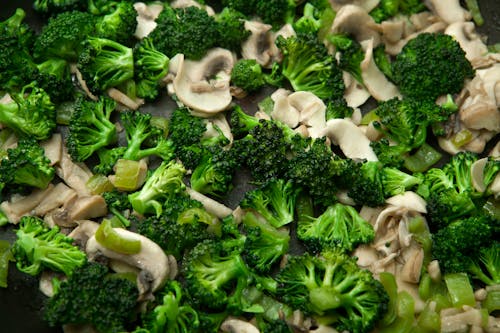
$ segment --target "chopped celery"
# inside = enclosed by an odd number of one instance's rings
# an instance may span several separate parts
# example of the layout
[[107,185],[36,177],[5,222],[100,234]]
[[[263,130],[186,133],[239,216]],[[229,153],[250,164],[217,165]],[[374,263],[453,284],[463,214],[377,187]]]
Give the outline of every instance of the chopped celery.
[[449,273],[444,276],[444,278],[450,297],[453,306],[458,308],[464,306],[464,305],[473,306],[475,305],[475,301],[474,292],[471,284],[468,277],[466,273]]
[[140,240],[137,240],[125,238],[118,234],[114,229],[110,220],[104,219],[99,227],[96,232],[95,237],[98,242],[105,247],[116,252],[127,254],[135,254],[140,252],[141,248],[141,244]]
[[496,285],[496,286],[487,287],[486,289],[487,291],[487,295],[486,299],[482,302],[482,307],[486,309],[489,313],[491,313],[495,311],[500,311],[500,285]]
[[12,254],[10,249],[11,247],[9,242],[5,240],[0,240],[0,287],[5,288],[7,287],[7,279],[8,275],[9,261],[13,260]]
[[118,189],[124,191],[132,191],[136,190],[144,183],[147,173],[147,166],[145,162],[141,161],[135,161],[123,159],[119,159],[114,166],[115,174],[109,178],[113,185]]
[[101,174],[95,174],[91,177],[90,177],[86,184],[86,186],[89,190],[91,194],[98,195],[103,193],[106,192],[112,191],[114,188],[113,184],[110,181],[107,177]]
[[387,311],[383,318],[381,320],[380,324],[384,326],[389,325],[396,320],[397,316],[397,284],[394,275],[388,272],[383,272],[379,274],[379,279],[387,293],[389,297],[389,301]]
[[404,158],[404,166],[409,170],[413,172],[423,172],[427,170],[441,159],[442,155],[435,149],[431,146],[425,143],[412,155]]

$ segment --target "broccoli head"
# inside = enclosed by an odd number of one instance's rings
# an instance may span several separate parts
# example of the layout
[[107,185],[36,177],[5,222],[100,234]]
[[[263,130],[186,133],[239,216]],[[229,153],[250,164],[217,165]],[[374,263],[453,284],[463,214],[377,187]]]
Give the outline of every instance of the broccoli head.
[[328,0],[308,0],[303,7],[302,15],[293,24],[294,30],[299,33],[311,33],[318,34],[320,38],[321,38],[325,31],[330,29],[332,23],[335,16],[335,13]]
[[58,104],[67,101],[73,100],[75,93],[75,88],[72,81],[69,64],[66,60],[58,58],[50,58],[41,63],[36,65],[38,70],[35,77],[38,86],[47,92],[54,103]]
[[55,173],[55,169],[51,165],[51,161],[45,156],[45,152],[33,138],[24,138],[19,140],[17,147],[13,148],[7,150],[7,158],[3,158],[0,162],[0,179],[3,184],[8,186],[8,189],[14,192],[23,192],[27,188],[33,187],[43,189],[47,187],[54,177]]
[[77,66],[90,90],[95,93],[106,91],[108,88],[115,87],[124,82],[134,77],[134,62],[132,49],[124,45],[109,39],[93,37],[88,37],[83,44],[83,49],[79,55]]
[[113,40],[119,43],[128,44],[135,32],[137,25],[137,13],[131,1],[121,1],[117,2],[113,1],[108,1],[110,4],[109,12],[102,16],[99,16],[97,20],[95,32],[96,36],[99,37]]
[[482,281],[485,285],[489,286],[498,285],[500,282],[500,242],[494,240],[493,243],[484,247],[479,250],[479,257],[470,257],[469,261],[470,264],[467,270],[471,276],[475,279]]
[[51,16],[55,15],[59,13],[70,11],[85,11],[87,6],[87,0],[35,0],[33,3],[33,9],[37,12],[42,14]]
[[76,269],[67,281],[61,281],[58,290],[53,297],[48,299],[44,311],[44,319],[51,327],[67,324],[92,324],[99,332],[108,333],[126,332],[126,326],[133,322],[136,309],[137,299],[139,295],[136,283],[112,274],[106,266],[93,262],[89,262]]
[[295,20],[296,0],[255,0],[254,14],[261,18],[263,22],[270,24],[276,29],[278,29],[286,23],[291,23]]
[[376,207],[385,204],[385,199],[382,178],[382,164],[377,161],[366,161],[357,166],[358,175],[354,179],[352,186],[348,191],[348,195],[358,204],[365,205],[372,207]]
[[69,126],[69,133],[66,144],[69,152],[73,160],[81,162],[87,160],[95,152],[99,149],[114,143],[117,141],[117,132],[115,124],[109,119],[116,106],[116,102],[110,98],[104,97],[100,97],[99,101],[92,101],[81,98],[78,101],[72,114]]
[[385,313],[389,299],[387,293],[380,282],[373,277],[371,273],[358,267],[354,259],[338,251],[327,251],[319,257],[314,257],[308,254],[290,257],[287,264],[277,275],[278,287],[278,293],[285,303],[296,309],[300,309],[307,313],[322,317],[329,321],[334,328],[340,331],[358,332],[362,333],[371,331],[376,323]]
[[335,46],[336,50],[340,55],[339,60],[339,67],[343,70],[349,73],[354,77],[357,82],[363,83],[363,79],[361,74],[361,63],[365,57],[365,53],[361,47],[360,43],[353,38],[349,36],[341,34],[329,35],[328,38],[329,42]]
[[5,104],[0,104],[0,123],[12,129],[18,136],[28,136],[40,140],[49,138],[56,126],[56,117],[55,106],[51,100],[49,95],[42,89],[36,86],[35,82],[23,87],[21,91],[10,94],[13,101]]
[[353,251],[358,245],[370,243],[374,238],[375,233],[373,227],[365,220],[361,217],[354,207],[338,203],[328,207],[319,217],[307,216],[301,216],[297,228],[297,237],[304,242],[309,249],[313,252],[317,252],[338,247],[347,252]]
[[408,41],[392,64],[393,78],[404,96],[419,98],[421,99],[426,98],[434,101],[437,97],[441,95],[458,93],[462,89],[465,79],[474,77],[474,71],[464,52],[457,41],[452,37],[448,35],[439,33],[423,33]]
[[241,44],[250,36],[250,32],[245,29],[245,22],[246,16],[236,10],[229,7],[224,7],[224,9],[215,17],[217,24],[219,39],[218,46],[235,52],[239,52],[241,48]]
[[73,244],[73,239],[60,232],[59,226],[52,227],[52,229],[45,225],[44,221],[34,216],[25,216],[20,219],[19,228],[16,232],[16,240],[12,247],[12,252],[15,259],[17,268],[23,272],[35,276],[39,275],[43,269],[49,269],[57,272],[61,272],[70,277],[75,270],[86,263],[86,254]]
[[282,77],[280,72],[279,65],[273,66],[272,72],[268,74],[263,72],[262,68],[255,59],[240,59],[235,64],[231,72],[231,81],[233,85],[244,90],[246,92],[253,92],[258,90],[266,84],[277,86],[280,86],[282,81]]
[[290,82],[295,91],[308,91],[313,93],[321,99],[338,98],[342,97],[344,92],[345,86],[341,72],[334,57],[329,54],[326,48],[318,39],[315,35],[311,34],[297,34],[299,35],[286,38],[279,36],[276,41],[276,44],[283,54],[282,69],[282,73]]

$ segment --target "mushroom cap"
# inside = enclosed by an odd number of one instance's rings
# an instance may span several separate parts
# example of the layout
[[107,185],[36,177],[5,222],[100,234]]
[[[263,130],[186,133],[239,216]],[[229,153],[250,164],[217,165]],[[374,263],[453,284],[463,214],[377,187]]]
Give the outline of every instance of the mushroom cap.
[[335,34],[342,33],[353,36],[359,42],[370,39],[373,39],[375,47],[379,44],[381,40],[380,34],[377,30],[377,25],[371,16],[369,15],[367,10],[359,6],[349,4],[344,6],[343,6],[338,10],[331,28],[331,32]]
[[229,86],[230,78],[230,74],[234,64],[234,55],[228,50],[220,48],[215,48],[208,51],[205,57],[198,61],[187,60],[180,58],[178,63],[177,74],[173,82],[174,91],[181,102],[195,111],[201,116],[208,116],[223,111],[230,105],[232,98]]
[[456,22],[463,22],[470,19],[470,13],[463,8],[460,4],[459,0],[426,0],[426,4],[431,10],[434,13],[442,19],[445,23],[450,24]]
[[266,67],[272,63],[274,53],[276,52],[272,33],[271,30],[273,26],[256,21],[245,21],[244,28],[251,32],[250,36],[241,44],[241,54],[244,59],[255,59],[261,66]]
[[457,21],[450,24],[445,30],[445,34],[452,36],[459,43],[461,47],[466,53],[466,58],[470,61],[474,60],[473,59],[481,57],[488,53],[488,48],[483,42],[480,37],[476,32],[474,23],[472,22]]

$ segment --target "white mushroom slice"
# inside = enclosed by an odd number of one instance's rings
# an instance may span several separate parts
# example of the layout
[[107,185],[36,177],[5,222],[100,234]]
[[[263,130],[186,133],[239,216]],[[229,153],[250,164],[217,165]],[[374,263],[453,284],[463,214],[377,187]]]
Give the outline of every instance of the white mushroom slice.
[[465,100],[460,109],[459,113],[460,119],[468,129],[477,129],[475,130],[485,129],[496,132],[500,132],[500,113],[494,99],[493,100],[486,95],[477,94],[477,95],[471,96]]
[[424,252],[421,246],[411,246],[405,255],[406,260],[400,272],[400,276],[403,281],[416,284],[419,282],[421,273],[422,265],[423,267]]
[[330,0],[330,3],[335,11],[339,11],[342,7],[349,4],[358,6],[369,12],[376,7],[380,2],[380,0]]
[[260,332],[255,326],[250,323],[249,322],[238,319],[232,318],[228,318],[222,323],[220,328],[223,332],[236,333],[258,333]]
[[85,250],[86,244],[89,239],[94,236],[96,232],[100,225],[100,224],[90,220],[82,220],[76,221],[77,225],[72,231],[67,235],[72,238],[77,246],[83,250]]
[[382,33],[382,37],[386,45],[387,44],[393,44],[398,42],[403,38],[405,30],[405,22],[401,20],[386,20],[380,23],[380,28]]
[[296,33],[291,24],[287,23],[288,24],[283,25],[279,30],[274,33],[272,33],[272,42],[269,48],[269,53],[272,57],[272,61],[267,65],[264,67],[268,68],[272,68],[274,62],[281,62],[283,57],[282,53],[276,45],[276,38],[277,40],[278,36],[282,36],[285,39],[296,35]]
[[230,75],[234,62],[234,56],[230,51],[220,48],[216,48],[209,51],[204,58],[199,61],[184,60],[180,65],[176,76],[173,82],[174,91],[181,102],[188,107],[199,112],[203,115],[212,115],[224,110],[230,105],[232,98],[229,87]]
[[186,191],[192,199],[200,201],[204,207],[209,213],[213,214],[219,218],[223,218],[226,217],[232,213],[232,209],[222,204],[217,201],[210,198],[186,186]]
[[336,193],[336,197],[339,202],[345,205],[355,206],[356,204],[356,203],[353,199],[348,196],[348,191],[344,190],[340,190]]
[[348,106],[356,108],[364,104],[371,96],[369,91],[365,87],[352,77],[349,73],[344,71],[343,74],[344,81],[346,84],[346,88],[344,92],[344,97],[346,101]]
[[436,282],[440,282],[442,277],[441,271],[439,265],[439,261],[437,260],[432,260],[428,265],[427,270],[432,280]]
[[465,22],[461,21],[450,24],[445,30],[445,34],[452,36],[459,43],[461,47],[466,53],[466,58],[470,61],[476,58],[482,57],[484,55],[488,53],[488,49],[481,39],[479,35],[475,30],[475,26],[473,22]]
[[426,207],[426,203],[424,199],[414,192],[410,191],[407,191],[402,194],[397,195],[386,199],[386,203],[399,207],[405,208],[411,211],[415,211],[421,213],[427,213]]
[[391,82],[387,78],[380,70],[375,63],[373,56],[373,49],[375,46],[373,39],[371,39],[360,43],[365,51],[365,56],[360,65],[361,69],[361,74],[363,81],[365,87],[376,100],[383,101],[396,97],[401,97],[398,88]]
[[60,133],[55,133],[48,139],[41,142],[40,145],[44,150],[45,156],[51,161],[50,165],[54,165],[58,163],[61,159],[62,153],[62,137]]
[[0,209],[4,212],[8,219],[10,223],[17,224],[22,216],[29,215],[34,208],[41,202],[52,189],[55,186],[50,183],[46,189],[37,189],[33,191],[30,195],[26,196],[15,196],[11,197],[10,201],[5,201],[0,204]]
[[466,21],[470,19],[470,13],[461,7],[459,0],[426,0],[425,2],[428,8],[430,8],[433,13],[441,18],[445,23],[450,24],[457,22],[462,22]]
[[270,115],[272,119],[277,120],[285,124],[291,128],[294,128],[298,126],[300,118],[300,112],[289,103],[288,95],[282,94],[276,94],[274,99],[274,104],[273,109]]
[[244,59],[255,59],[262,67],[268,67],[272,62],[276,52],[272,33],[271,30],[273,26],[256,21],[245,21],[244,27],[252,34],[241,44],[241,54]]
[[133,100],[128,96],[119,90],[115,88],[111,88],[107,90],[107,92],[108,96],[114,100],[127,108],[131,109],[132,110],[137,110],[140,106],[144,104],[144,100],[142,99]]
[[368,245],[364,244],[362,244],[355,249],[353,253],[353,257],[357,258],[357,264],[363,268],[367,268],[374,264],[379,258],[378,257],[377,251],[372,247]]
[[149,33],[155,29],[157,25],[155,21],[163,9],[163,4],[157,2],[147,5],[141,2],[139,2],[134,4],[134,8],[137,13],[137,26],[134,35],[136,38],[141,39],[149,35]]
[[292,107],[298,110],[300,114],[300,123],[304,124],[304,125],[318,129],[322,129],[326,126],[326,121],[325,117],[326,107],[322,100],[314,94],[310,92],[304,91],[299,91],[293,93],[288,96],[288,101]]
[[446,138],[442,137],[437,137],[438,141],[439,147],[445,151],[446,152],[452,155],[455,155],[461,151],[463,150],[454,145],[451,139]]
[[74,201],[74,204],[69,207],[68,206],[69,218],[75,225],[77,220],[82,220],[95,218],[105,216],[108,212],[106,203],[103,197],[99,195],[93,195],[91,196],[80,197]]
[[366,137],[361,129],[348,119],[330,119],[327,123],[322,136],[327,136],[335,143],[340,146],[340,148],[346,157],[354,159],[365,159],[369,161],[378,161],[377,157],[370,145],[370,140]]
[[333,24],[330,31],[335,34],[341,33],[353,36],[359,42],[370,39],[373,39],[373,43],[376,47],[380,42],[381,38],[379,33],[377,30],[377,25],[373,19],[366,10],[358,6],[349,4],[340,8],[336,14]]
[[446,315],[441,314],[441,332],[446,333],[468,331],[468,329],[471,325],[474,326],[482,327],[484,317],[482,311],[479,309],[474,308],[465,306],[465,311],[456,314]]
[[40,276],[39,285],[39,289],[44,295],[48,297],[52,297],[54,294],[54,290],[53,279],[56,278],[61,281],[62,281],[66,280],[66,276],[63,274],[48,270],[43,270]]
[[91,92],[88,87],[85,80],[84,81],[83,77],[76,64],[72,64],[71,63],[70,68],[71,73],[74,73],[77,79],[78,83],[82,89],[91,100],[98,101],[98,97]]
[[72,161],[63,144],[63,151],[59,165],[56,166],[56,174],[70,187],[76,190],[79,195],[90,195],[90,192],[86,185],[92,174],[90,170],[85,164],[81,163],[76,163]]
[[292,92],[292,91],[282,88],[280,88],[276,90],[270,95],[272,101],[275,102],[280,98],[289,96]]
[[169,259],[162,249],[155,243],[149,239],[143,236],[125,229],[117,228],[113,230],[121,237],[132,240],[139,240],[141,244],[140,252],[135,254],[123,254],[109,249],[98,242],[94,235],[89,239],[86,245],[86,250],[89,260],[92,261],[96,259],[101,255],[114,260],[122,261],[127,264],[136,267],[141,271],[138,277],[138,286],[141,295],[158,290],[166,281],[169,277]]
[[41,202],[32,211],[33,215],[39,216],[43,216],[54,209],[61,207],[65,203],[74,199],[77,195],[76,191],[72,189],[66,185],[64,183],[60,182],[52,188],[52,190],[48,192]]
[[233,137],[230,126],[224,114],[218,114],[213,118],[211,119],[211,123],[212,122],[214,126],[216,126],[229,141],[231,144],[233,141]]

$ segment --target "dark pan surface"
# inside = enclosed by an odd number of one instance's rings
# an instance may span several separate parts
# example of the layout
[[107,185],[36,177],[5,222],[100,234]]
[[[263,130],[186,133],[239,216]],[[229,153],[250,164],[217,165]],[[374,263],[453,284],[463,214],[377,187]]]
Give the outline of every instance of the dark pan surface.
[[[20,272],[11,264],[9,272],[9,285],[7,289],[0,288],[0,332],[31,333],[55,333],[62,332],[61,328],[50,328],[41,320],[43,304],[45,297],[38,290],[38,280]],[[488,44],[500,43],[500,2],[496,0],[479,0],[481,11],[486,22],[483,27],[477,29],[488,38]],[[31,7],[32,1],[28,0],[3,0],[0,9],[0,19],[3,20],[13,14],[16,8],[21,7],[27,11],[27,21],[36,29],[41,28],[41,20],[33,11]],[[225,203],[234,207],[240,199],[246,188],[238,186]],[[145,112],[152,112],[173,105],[166,100],[144,107]],[[0,227],[0,239],[15,240],[12,231],[12,227]],[[245,102],[245,109],[252,111],[255,106],[251,99]]]

